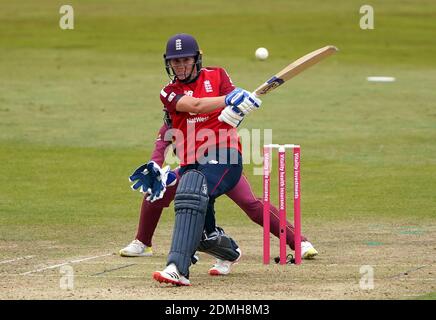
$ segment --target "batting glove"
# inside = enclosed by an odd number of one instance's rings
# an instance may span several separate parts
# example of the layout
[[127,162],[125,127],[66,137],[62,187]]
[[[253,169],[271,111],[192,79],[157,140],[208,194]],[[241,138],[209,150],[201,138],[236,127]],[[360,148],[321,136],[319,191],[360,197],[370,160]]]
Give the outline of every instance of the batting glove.
[[218,118],[219,121],[224,122],[225,122],[235,128],[239,126],[239,125],[242,121],[244,117],[244,113],[243,115],[238,109],[238,113],[233,110],[234,107],[230,105],[224,108]]
[[250,94],[249,92],[241,88],[235,88],[233,91],[226,95],[225,100],[226,105],[231,105],[236,106],[243,102],[244,98]]
[[254,94],[250,94],[249,96],[245,97],[243,101],[237,106],[236,107],[245,115],[259,108],[262,102],[261,100],[257,98]]

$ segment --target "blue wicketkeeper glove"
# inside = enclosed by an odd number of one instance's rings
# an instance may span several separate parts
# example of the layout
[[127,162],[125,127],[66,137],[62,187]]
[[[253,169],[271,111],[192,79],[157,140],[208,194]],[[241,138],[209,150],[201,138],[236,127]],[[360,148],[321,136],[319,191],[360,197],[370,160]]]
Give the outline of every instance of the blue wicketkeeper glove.
[[157,200],[162,199],[165,192],[167,186],[171,186],[175,184],[176,182],[176,174],[172,171],[171,171],[169,166],[167,166],[161,169],[160,169],[158,174],[157,174],[152,186],[149,196],[145,199],[151,202],[153,202]]
[[162,198],[166,190],[166,187],[174,185],[176,182],[176,174],[172,171],[171,171],[169,166],[162,168],[157,164],[153,160],[137,168],[129,178],[130,182],[136,182],[130,187],[134,190],[138,190],[148,196],[147,196],[146,200],[153,202]]

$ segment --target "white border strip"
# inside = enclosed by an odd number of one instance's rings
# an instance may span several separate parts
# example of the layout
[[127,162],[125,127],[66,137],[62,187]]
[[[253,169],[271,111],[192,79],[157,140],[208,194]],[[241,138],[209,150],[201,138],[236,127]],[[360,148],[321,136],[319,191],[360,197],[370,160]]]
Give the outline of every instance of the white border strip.
[[35,273],[50,269],[54,269],[65,265],[83,262],[84,261],[95,259],[112,255],[112,253],[108,253],[110,254],[107,254],[80,259],[68,261],[63,263],[50,266],[38,269],[19,274],[22,275],[27,275],[33,273]]
[[371,77],[367,77],[367,81],[372,82],[394,82],[396,80],[395,77],[383,76],[369,76]]
[[0,265],[3,264],[11,263],[17,261],[28,259],[30,259],[36,256],[30,255],[30,256],[26,256],[20,257],[13,259],[0,261]]

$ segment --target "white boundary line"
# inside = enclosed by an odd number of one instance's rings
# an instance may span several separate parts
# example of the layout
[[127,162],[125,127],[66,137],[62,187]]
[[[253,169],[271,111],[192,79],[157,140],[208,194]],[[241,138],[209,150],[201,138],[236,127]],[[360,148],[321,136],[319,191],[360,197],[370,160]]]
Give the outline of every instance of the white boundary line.
[[36,256],[30,255],[30,256],[26,256],[20,257],[13,259],[0,261],[0,265],[3,264],[11,263],[17,261],[28,259],[30,259]]
[[28,272],[20,273],[20,275],[27,275],[33,273],[35,273],[50,269],[54,269],[62,266],[70,264],[79,263],[85,261],[99,258],[112,255],[112,253],[108,253],[110,254],[107,254],[79,259],[68,261],[63,263],[50,266],[42,268],[29,271]]

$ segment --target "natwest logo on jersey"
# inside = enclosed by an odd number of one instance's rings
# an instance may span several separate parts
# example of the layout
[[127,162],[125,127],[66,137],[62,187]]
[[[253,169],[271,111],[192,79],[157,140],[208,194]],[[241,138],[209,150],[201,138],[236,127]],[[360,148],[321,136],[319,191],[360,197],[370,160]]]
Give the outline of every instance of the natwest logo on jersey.
[[195,123],[204,122],[208,120],[209,118],[209,116],[206,116],[202,117],[197,117],[191,118],[187,118],[187,123],[192,123],[190,124]]
[[184,93],[185,95],[190,96],[192,97],[193,95],[193,91],[191,90],[185,90]]

